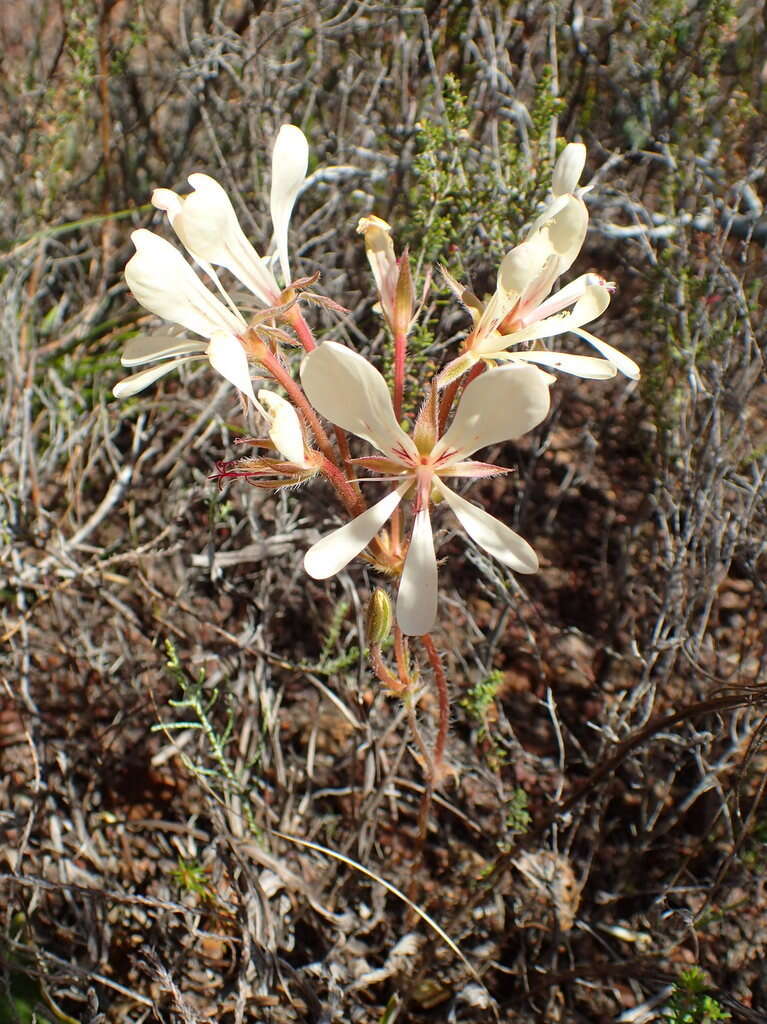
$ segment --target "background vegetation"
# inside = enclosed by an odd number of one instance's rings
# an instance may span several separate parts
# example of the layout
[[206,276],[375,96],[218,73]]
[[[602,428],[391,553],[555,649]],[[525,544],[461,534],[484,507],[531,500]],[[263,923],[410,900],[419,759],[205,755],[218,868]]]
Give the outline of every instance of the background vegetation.
[[[604,2],[247,2],[243,0],[31,0],[0,6],[0,354],[3,366],[0,453],[0,1020],[109,1022],[677,1021],[764,1021],[767,1013],[765,527],[767,449],[763,306],[767,84],[763,10],[750,0],[608,0]],[[316,311],[318,331],[385,359],[385,344],[356,220],[372,210],[391,221],[422,269],[437,259],[481,293],[547,189],[553,158],[564,139],[587,142],[591,231],[577,270],[597,269],[619,286],[598,333],[641,363],[641,383],[559,381],[553,414],[534,438],[498,461],[517,460],[516,479],[473,488],[488,509],[521,529],[544,558],[538,577],[513,578],[445,535],[443,632],[455,705],[449,752],[456,779],[439,794],[423,850],[414,841],[422,777],[398,703],[380,693],[366,667],[361,617],[372,580],[357,566],[324,586],[304,577],[300,557],[329,514],[322,489],[275,497],[243,487],[218,491],[208,476],[242,430],[231,390],[204,369],[169,378],[129,403],[111,399],[123,340],[150,322],[121,280],[133,228],[160,223],[146,201],[155,185],[183,189],[190,171],[209,171],[230,190],[245,229],[262,251],[270,239],[265,205],[271,140],[282,122],[297,122],[311,139],[312,178],[297,207],[292,240],[301,268],[351,311],[342,321]],[[416,346],[423,372],[466,327],[437,276]],[[459,946],[465,961],[394,894],[350,861],[405,891]]]

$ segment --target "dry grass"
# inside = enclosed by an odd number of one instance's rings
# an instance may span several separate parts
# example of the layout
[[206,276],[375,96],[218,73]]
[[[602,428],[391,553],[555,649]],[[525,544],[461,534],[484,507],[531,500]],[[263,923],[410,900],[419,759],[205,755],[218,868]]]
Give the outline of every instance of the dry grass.
[[[0,1020],[136,1022],[647,1021],[659,1019],[679,970],[697,964],[733,1021],[764,1021],[767,1010],[765,751],[765,535],[767,387],[763,348],[765,90],[757,7],[680,3],[675,17],[653,0],[620,5],[271,3],[171,0],[157,19],[140,0],[34,0],[20,13],[0,9],[0,256],[2,389],[0,659]],[[600,333],[643,365],[642,385],[559,383],[553,415],[517,458],[517,480],[475,488],[489,509],[522,529],[544,558],[540,575],[522,581],[501,574],[479,554],[447,541],[442,636],[454,700],[448,755],[457,775],[436,797],[422,858],[414,855],[423,774],[401,708],[380,692],[360,651],[365,598],[375,580],[356,567],[325,586],[304,577],[300,557],[327,522],[327,495],[315,490],[274,497],[242,486],[219,493],[208,477],[242,428],[231,392],[202,370],[169,379],[128,404],[111,399],[122,340],[147,319],[121,281],[133,227],[154,223],[146,201],[153,186],[181,187],[188,172],[203,168],[224,182],[254,243],[265,246],[268,149],[277,126],[292,119],[309,135],[315,179],[300,201],[293,236],[302,269],[352,312],[341,324],[317,312],[319,332],[380,353],[383,345],[355,220],[375,208],[417,246],[413,158],[423,144],[418,121],[444,122],[443,81],[453,73],[468,101],[467,166],[489,180],[513,137],[526,176],[550,159],[553,138],[582,136],[590,151],[592,232],[580,268],[599,267],[619,284]],[[454,196],[443,211],[478,284],[493,271],[503,228]],[[458,945],[471,968],[400,899],[340,854],[410,894]],[[429,314],[442,342],[463,327],[437,291]],[[540,113],[546,67],[564,102]],[[420,708],[427,731],[434,711],[427,691]]]

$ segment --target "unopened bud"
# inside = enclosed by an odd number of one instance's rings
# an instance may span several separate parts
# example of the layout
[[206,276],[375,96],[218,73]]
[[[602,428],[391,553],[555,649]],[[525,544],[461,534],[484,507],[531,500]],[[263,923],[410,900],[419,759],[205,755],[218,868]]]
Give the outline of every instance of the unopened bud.
[[366,626],[367,640],[370,647],[380,647],[390,634],[393,618],[393,613],[391,601],[387,593],[382,588],[377,588],[372,594],[368,608]]
[[406,336],[409,331],[413,317],[415,298],[413,281],[410,267],[408,250],[406,248],[398,262],[399,270],[395,292],[392,328],[396,336]]
[[454,359],[442,370],[437,378],[437,386],[440,391],[475,366],[481,357],[477,355],[473,352],[469,351]]
[[433,449],[438,437],[438,420],[439,408],[437,388],[433,382],[430,387],[423,405],[418,415],[413,432],[413,440],[419,452],[427,455]]
[[269,423],[269,435],[272,442],[285,459],[301,468],[309,468],[305,453],[305,448],[303,430],[297,414],[291,403],[273,392],[263,389],[257,395]]
[[360,219],[357,230],[364,236],[367,255],[379,294],[381,311],[393,330],[397,288],[400,275],[400,267],[395,255],[390,225],[374,214]]

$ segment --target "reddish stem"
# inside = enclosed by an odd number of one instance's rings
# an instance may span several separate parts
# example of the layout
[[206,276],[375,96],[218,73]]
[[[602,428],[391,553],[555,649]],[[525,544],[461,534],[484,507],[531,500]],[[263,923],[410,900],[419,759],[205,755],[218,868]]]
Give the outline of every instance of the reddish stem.
[[404,635],[400,627],[395,624],[394,633],[394,645],[396,662],[399,679],[409,687],[412,681],[410,677],[408,661],[407,643]]
[[323,457],[320,469],[336,490],[350,516],[355,517],[365,511],[365,503],[359,492],[354,490],[346,478],[333,461]]
[[334,425],[334,432],[340,455],[341,468],[346,478],[350,483],[353,489],[358,495],[365,505],[360,486],[358,482],[353,478],[353,472],[350,466],[351,453],[346,432],[340,427]]
[[405,332],[400,331],[395,334],[394,341],[394,386],[393,403],[396,420],[401,421],[402,413],[407,343],[407,336]]
[[473,380],[483,372],[486,368],[484,363],[479,362],[466,374],[462,375],[453,381],[445,388],[441,402],[440,407],[438,428],[440,436],[444,433],[448,417],[459,388],[464,389]]
[[433,761],[431,769],[431,782],[438,784],[444,775],[444,755],[447,737],[449,718],[449,700],[447,682],[440,656],[429,633],[420,638],[433,672],[437,689],[439,709],[438,729],[433,752]]
[[438,433],[440,437],[444,433],[448,416],[454,401],[461,382],[461,378],[456,378],[444,390],[440,405],[438,425]]
[[325,457],[332,463],[336,463],[336,457],[327,435],[320,423],[317,416],[301,388],[264,342],[260,342],[255,357],[283,387],[291,399],[296,408],[300,410],[313,433],[318,446]]
[[396,678],[386,665],[383,659],[380,646],[376,644],[371,644],[369,650],[369,658],[374,671],[379,680],[394,694],[398,696],[402,696],[407,692],[408,684],[400,679]]
[[296,333],[301,344],[307,353],[316,348],[316,342],[312,331],[300,310],[297,304],[288,312],[288,319]]

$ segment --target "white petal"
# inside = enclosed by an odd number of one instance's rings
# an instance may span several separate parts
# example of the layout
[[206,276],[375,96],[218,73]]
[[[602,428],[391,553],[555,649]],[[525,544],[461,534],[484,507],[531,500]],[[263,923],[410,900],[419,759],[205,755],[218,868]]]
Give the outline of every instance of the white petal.
[[304,568],[309,575],[316,579],[326,579],[339,572],[368,545],[390,517],[410,485],[409,481],[395,490],[356,518],[321,539],[308,550],[304,558]]
[[432,452],[434,457],[452,448],[456,453],[451,462],[464,458],[480,448],[503,441],[518,438],[541,422],[548,413],[550,404],[549,386],[545,375],[534,367],[521,365],[494,369],[481,374],[468,385],[462,395],[452,423]]
[[144,307],[156,314],[208,338],[216,331],[239,332],[245,325],[245,321],[222,304],[202,283],[189,265],[172,245],[157,235],[145,229],[139,229],[131,235],[137,251],[125,267],[125,277],[131,292]]
[[579,328],[574,331],[594,347],[622,373],[633,380],[638,380],[641,374],[639,366],[631,359],[617,349],[586,331]]
[[422,635],[431,631],[435,623],[437,612],[438,575],[431,523],[428,508],[417,513],[404,566],[396,604],[396,616],[398,624],[405,634]]
[[380,373],[365,358],[346,347],[334,342],[324,342],[306,356],[301,367],[301,380],[309,401],[326,419],[366,440],[387,455],[403,460],[396,450],[403,450],[415,458],[418,453],[413,442],[398,424],[394,413],[388,386]]
[[586,155],[586,146],[581,143],[571,143],[566,145],[556,162],[552,176],[551,191],[555,197],[565,194],[574,192],[577,186],[585,165]]
[[531,230],[530,238],[539,231],[545,231],[560,261],[560,273],[564,273],[572,264],[579,253],[585,239],[588,225],[588,211],[583,201],[575,196],[568,194],[557,197],[536,221]]
[[580,199],[568,194],[562,207],[552,219],[547,224],[548,233],[560,259],[560,274],[567,271],[577,257],[585,239],[588,225],[588,212],[584,202]]
[[151,203],[155,208],[167,213],[168,218],[172,225],[175,218],[181,211],[183,206],[183,200],[175,191],[165,188],[155,188],[151,197]]
[[399,274],[399,267],[395,254],[390,225],[374,214],[360,219],[356,230],[364,236],[367,257],[378,289],[383,311],[389,320],[393,318],[396,287]]
[[533,363],[546,366],[572,374],[585,379],[601,380],[612,379],[616,374],[616,368],[611,361],[588,356],[542,350],[514,351],[508,353],[511,362],[520,361]]
[[520,295],[528,288],[530,284],[544,273],[552,258],[557,255],[548,233],[539,230],[506,254],[500,264],[497,279],[497,286],[507,293]]
[[449,505],[464,529],[476,543],[496,559],[516,572],[530,574],[538,571],[539,565],[536,553],[525,540],[503,523],[482,509],[465,500],[442,483],[439,479],[435,479],[434,484]]
[[507,292],[500,284],[481,310],[481,314],[477,318],[475,309],[469,307],[470,312],[475,320],[474,336],[479,340],[475,343],[477,348],[481,350],[483,341],[489,337],[512,309],[518,299],[518,293],[511,291]]
[[172,224],[182,242],[197,261],[205,267],[212,265],[225,267],[266,306],[274,305],[279,301],[280,289],[272,273],[253,247],[242,230],[232,203],[222,186],[214,179],[206,174],[194,173],[188,179],[194,190],[184,201],[180,214],[172,218]]
[[535,309],[550,292],[557,278],[560,274],[560,261],[556,255],[552,255],[541,270],[540,274],[531,280],[520,297],[518,311],[520,323],[526,322],[527,316],[526,310]]
[[166,362],[151,367],[132,375],[117,383],[113,389],[113,395],[117,398],[128,397],[138,393],[148,387],[163,376],[176,369],[183,363],[196,359],[195,355]]
[[498,344],[498,336],[488,338],[477,347],[477,351],[484,354],[493,350],[493,344],[496,350],[529,341],[556,336],[570,331],[574,331],[602,315],[609,304],[610,294],[606,288],[596,285],[587,288],[570,313],[552,316],[506,335],[500,336],[501,345]]
[[265,410],[270,424],[269,435],[278,450],[284,458],[298,466],[306,466],[304,435],[296,410],[290,402],[273,392],[263,389],[258,392],[258,399]]
[[216,332],[211,339],[206,352],[212,367],[256,405],[255,395],[253,390],[247,356],[242,346],[236,336],[222,332]]
[[604,279],[594,272],[581,275],[559,290],[547,300],[536,307],[527,311],[520,319],[522,325],[530,324],[562,311],[580,299],[588,286],[604,285]]
[[203,354],[206,346],[203,341],[190,339],[172,335],[144,335],[132,338],[128,341],[121,357],[121,363],[125,366],[131,366],[140,365],[157,359],[197,352]]
[[289,285],[291,281],[288,257],[288,229],[291,213],[301,186],[305,179],[308,166],[308,143],[302,131],[291,123],[280,127],[274,146],[272,161],[272,177],[270,201],[270,207],[278,254],[285,285]]

